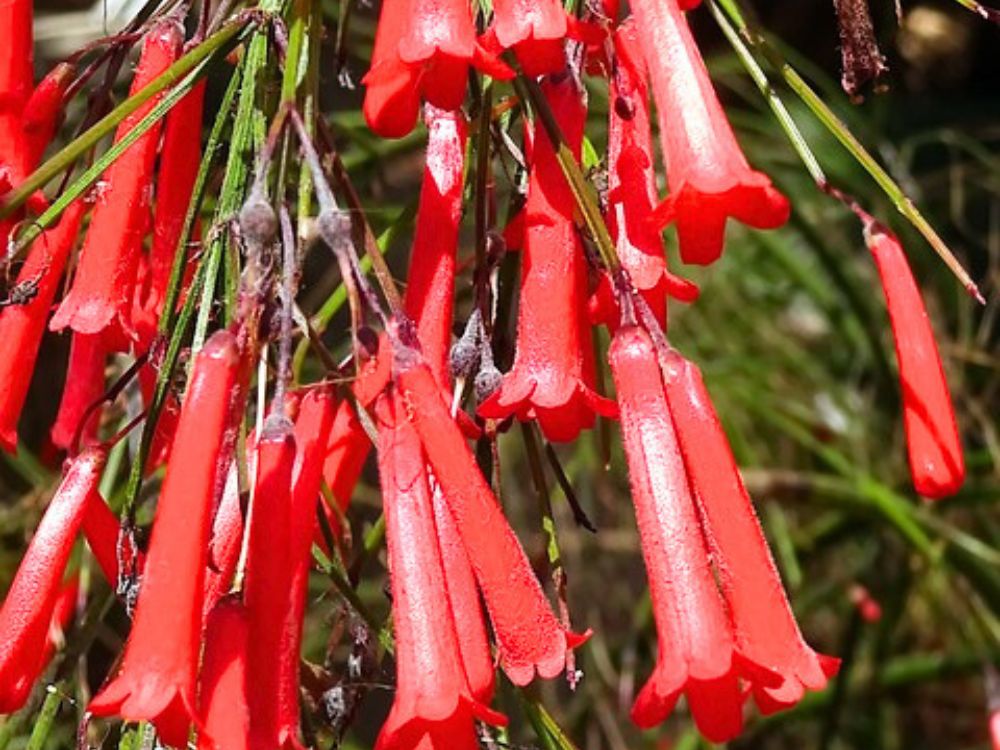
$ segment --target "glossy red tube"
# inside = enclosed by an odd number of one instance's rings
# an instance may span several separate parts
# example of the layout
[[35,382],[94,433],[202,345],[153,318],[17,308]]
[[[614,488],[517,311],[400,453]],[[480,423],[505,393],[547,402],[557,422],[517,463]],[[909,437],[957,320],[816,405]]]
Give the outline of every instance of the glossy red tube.
[[79,431],[82,446],[96,441],[102,409],[97,407],[86,419],[86,424],[80,427],[88,410],[105,394],[105,374],[107,359],[111,349],[104,335],[98,334],[94,335],[74,333],[71,338],[69,359],[64,388],[56,418],[50,432],[51,441],[56,447],[69,451],[73,450],[76,436]]
[[952,495],[959,490],[965,479],[964,456],[953,407],[942,364],[925,306],[899,240],[867,216],[865,238],[877,266],[888,308],[897,358],[904,411],[904,422],[911,475],[916,491],[924,497],[938,499]]
[[645,729],[661,723],[671,713],[680,695],[684,694],[699,731],[712,742],[728,741],[741,732],[743,698],[739,684],[740,660],[729,619],[714,580],[695,505],[668,408],[655,349],[648,334],[636,326],[622,326],[614,336],[608,355],[621,409],[621,424],[633,501],[649,583],[658,638],[658,655],[654,672],[640,692],[631,710],[632,720]]
[[93,448],[85,451],[68,464],[63,480],[49,504],[20,564],[0,610],[0,713],[11,713],[23,706],[46,663],[46,644],[62,586],[63,574],[88,504],[96,493],[106,458],[106,450]]
[[396,377],[408,415],[420,437],[427,459],[453,517],[486,604],[498,645],[502,667],[515,685],[526,685],[537,674],[544,678],[554,677],[565,668],[568,651],[583,642],[587,636],[570,633],[556,619],[526,556],[483,476],[428,367],[411,350],[397,354]]
[[815,652],[804,640],[791,609],[780,578],[727,440],[697,367],[677,354],[670,359],[670,376],[666,388],[669,406],[691,485],[702,513],[703,526],[724,596],[732,618],[737,645],[745,657],[777,674],[781,680],[774,684],[752,683],[751,688],[759,708],[767,713],[790,707],[799,701],[807,690],[822,690],[838,669],[839,660]]
[[291,527],[292,477],[296,454],[296,443],[291,422],[282,416],[272,415],[265,422],[257,443],[257,464],[254,494],[251,503],[248,548],[244,595],[248,618],[247,699],[250,710],[250,747],[255,750],[273,750],[285,745],[287,737],[280,737],[280,690],[282,641],[291,600],[289,594],[292,582],[290,536]]
[[[500,388],[481,404],[478,411],[483,418],[502,419],[513,414],[522,420],[536,419],[547,440],[569,442],[594,423],[595,415],[615,416],[615,403],[598,395],[593,389],[595,374],[586,309],[587,275],[586,262],[574,222],[575,202],[552,145],[539,124],[534,141],[534,152],[527,201],[525,247],[523,251],[515,359],[512,368],[504,377]],[[560,83],[547,83],[542,87],[571,147],[579,154],[585,117],[583,95],[569,76]]]
[[198,734],[198,750],[248,750],[250,711],[247,699],[247,648],[248,628],[246,608],[239,601],[226,601],[213,608],[208,616],[205,632],[205,651],[200,679],[199,704],[204,720],[204,731]]
[[240,359],[236,338],[226,330],[212,335],[197,356],[182,407],[175,449],[164,481],[154,523],[134,620],[118,674],[92,700],[88,710],[99,716],[118,715],[130,721],[151,720],[165,743],[181,747],[187,743],[189,725],[202,725],[197,713],[196,684],[202,630],[204,586],[212,508],[220,489],[220,473],[230,461],[223,455],[232,429],[232,399],[238,384]]
[[0,357],[0,448],[12,452],[16,450],[18,421],[25,401],[45,329],[46,321],[69,255],[79,230],[85,207],[82,202],[77,201],[66,210],[58,225],[44,232],[33,244],[27,259],[17,276],[16,287],[36,283],[36,295],[25,304],[12,304],[0,311],[0,339],[9,352],[18,354]]
[[[73,282],[51,322],[52,331],[68,327],[81,334],[98,334],[112,327],[127,333],[131,333],[131,309],[143,234],[149,220],[149,198],[160,128],[158,123],[152,127],[130,147],[107,169],[97,192],[97,200]],[[179,56],[182,40],[181,30],[175,21],[168,20],[159,23],[146,35],[141,56],[132,84],[131,93],[139,91],[164,71]],[[116,141],[133,129],[158,102],[160,97],[154,97],[122,121],[116,133]]]
[[383,496],[390,577],[393,597],[393,623],[395,632],[397,685],[393,706],[376,742],[376,750],[432,749],[459,748],[473,750],[478,747],[474,718],[505,725],[506,719],[474,700],[467,681],[446,586],[420,438],[409,421],[401,397],[382,397],[377,408],[379,424],[379,470]]
[[723,250],[725,222],[731,216],[750,226],[763,229],[778,227],[787,221],[790,209],[787,199],[773,187],[767,176],[750,168],[734,135],[712,85],[709,75],[677,0],[641,0],[632,6],[637,34],[650,77],[657,109],[662,150],[666,165],[670,195],[653,213],[659,227],[676,220],[682,260],[687,263],[708,264],[717,260]]

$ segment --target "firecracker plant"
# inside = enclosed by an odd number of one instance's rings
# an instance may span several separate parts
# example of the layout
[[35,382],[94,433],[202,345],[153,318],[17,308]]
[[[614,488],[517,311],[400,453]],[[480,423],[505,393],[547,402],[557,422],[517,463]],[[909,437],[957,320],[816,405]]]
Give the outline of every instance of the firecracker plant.
[[[568,486],[554,446],[601,434],[622,445],[658,645],[635,670],[641,680],[616,719],[653,731],[683,705],[701,736],[718,743],[829,688],[841,663],[836,642],[815,643],[803,634],[699,364],[671,343],[668,305],[712,305],[684,268],[741,262],[726,244],[735,222],[760,233],[785,225],[796,205],[743,153],[703,59],[687,14],[713,17],[760,89],[823,199],[855,215],[882,287],[895,351],[912,495],[933,501],[956,494],[966,476],[961,435],[929,317],[902,244],[882,217],[827,178],[768,74],[781,76],[812,118],[838,138],[956,274],[970,307],[982,299],[973,281],[900,188],[732,0],[635,0],[561,4],[556,0],[381,0],[368,68],[360,82],[364,128],[343,132],[320,111],[320,91],[350,89],[342,44],[356,8],[344,3],[335,23],[312,1],[149,3],[122,32],[99,40],[34,80],[31,0],[6,0],[0,4],[0,243],[6,295],[0,315],[0,448],[16,456],[19,424],[46,334],[70,342],[61,401],[42,451],[62,472],[0,609],[0,710],[51,722],[67,684],[78,681],[78,746],[162,746],[257,750],[338,745],[380,680],[393,696],[373,746],[381,750],[501,747],[526,717],[544,748],[573,748],[574,739],[556,723],[538,683],[585,680],[591,625],[567,593],[550,507],[546,513],[552,588],[513,527],[501,475],[505,444],[521,434],[536,484],[551,470]],[[351,137],[419,140],[424,166],[406,255],[390,268],[339,148]],[[855,98],[887,71],[864,0],[837,0],[845,90]],[[303,630],[311,606],[309,573],[318,569],[347,616],[330,631],[327,664],[303,662]],[[352,534],[352,499],[370,453],[376,467],[382,514],[362,538]],[[384,542],[390,617],[376,619],[357,591]],[[339,287],[322,310],[299,291],[332,272]],[[122,637],[116,653],[92,655],[99,630]],[[680,263],[668,268],[665,230],[675,235]],[[583,534],[592,523],[569,488],[573,512]],[[857,586],[860,611],[879,607]],[[113,595],[101,601],[96,576],[105,578]],[[587,116],[595,90],[608,106]],[[589,132],[600,116],[603,154]],[[118,101],[111,86],[130,81]]]

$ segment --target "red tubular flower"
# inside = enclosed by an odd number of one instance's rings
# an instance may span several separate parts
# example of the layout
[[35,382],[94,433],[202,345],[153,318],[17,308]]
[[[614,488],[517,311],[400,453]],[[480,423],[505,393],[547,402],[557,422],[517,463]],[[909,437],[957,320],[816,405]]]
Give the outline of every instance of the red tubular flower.
[[33,80],[33,3],[29,0],[8,0],[0,6],[0,38],[3,42],[0,46],[0,115],[8,113],[19,114],[31,92]]
[[232,427],[231,398],[238,385],[240,359],[236,339],[228,330],[214,333],[197,355],[183,404],[174,452],[165,479],[156,513],[133,625],[118,674],[91,702],[88,710],[100,716],[117,714],[130,721],[152,720],[166,745],[185,746],[191,722],[200,725],[196,701],[196,677],[199,659],[205,574],[212,507],[219,489],[220,475],[231,458],[225,454]]
[[[148,220],[150,187],[160,130],[155,124],[106,170],[73,282],[50,324],[53,331],[68,327],[79,333],[97,334],[116,324],[125,332],[131,331],[131,309],[143,234]],[[158,24],[147,34],[131,90],[132,94],[139,91],[163,72],[175,60],[181,49],[182,35],[178,23],[168,20]],[[116,140],[123,138],[160,100],[155,97],[122,121],[116,133]]]
[[115,587],[119,579],[120,561],[127,570],[133,570],[140,578],[146,555],[121,539],[121,526],[119,518],[111,511],[99,493],[95,493],[88,504],[81,524],[84,537],[105,577],[111,586]]
[[204,731],[198,734],[198,750],[247,750],[250,718],[246,687],[248,626],[246,609],[238,601],[227,601],[212,609],[208,616],[205,633],[205,652],[200,680],[199,703],[204,720]]
[[752,688],[758,707],[767,714],[796,704],[807,690],[820,690],[837,671],[839,660],[814,652],[803,639],[786,596],[783,586],[725,435],[698,370],[694,364],[676,355],[671,360],[671,373],[665,389],[690,481],[702,513],[704,530],[732,618],[737,646],[745,658],[781,677],[777,684],[753,683]]
[[55,421],[51,429],[50,438],[55,446],[64,450],[73,450],[76,434],[80,433],[82,446],[95,441],[100,421],[100,409],[94,410],[87,419],[86,423],[81,429],[81,424],[88,409],[102,397],[105,391],[105,367],[110,348],[104,335],[93,335],[74,333],[71,339],[69,359],[63,393]]
[[279,713],[282,639],[290,603],[289,593],[292,577],[290,566],[290,537],[291,485],[296,453],[296,445],[291,422],[282,416],[272,415],[265,422],[257,443],[257,471],[250,513],[248,551],[244,595],[248,617],[247,698],[251,720],[250,747],[259,750],[275,750],[294,738],[280,737]]
[[739,682],[742,664],[724,606],[716,586],[666,400],[655,350],[649,335],[637,326],[622,326],[614,336],[608,355],[617,391],[632,494],[648,577],[660,649],[654,673],[638,695],[631,713],[634,722],[645,729],[661,723],[672,710],[683,692],[698,729],[713,743],[733,739],[742,729],[742,697]]
[[[595,412],[610,417],[615,415],[614,403],[599,396],[593,389],[594,376],[585,300],[587,280],[586,262],[573,219],[574,199],[556,158],[553,146],[538,124],[534,145],[534,155],[526,207],[526,239],[522,257],[522,272],[515,357],[512,369],[504,376],[501,387],[478,407],[481,417],[501,419],[515,413],[520,420],[536,419],[549,441],[570,441],[594,423]],[[559,83],[546,82],[543,88],[564,134],[578,156],[586,112],[579,89],[570,77]]]
[[408,415],[420,437],[427,459],[449,508],[486,603],[499,649],[501,663],[510,680],[519,686],[529,683],[537,673],[544,678],[555,677],[565,666],[568,651],[585,641],[589,634],[579,635],[566,631],[554,615],[524,552],[484,478],[428,367],[415,352],[402,347],[396,351],[395,373]]
[[654,218],[659,227],[676,220],[682,260],[687,263],[710,264],[722,254],[726,218],[730,216],[755,228],[775,228],[787,222],[790,209],[787,199],[774,188],[767,176],[750,168],[739,146],[714,91],[708,73],[677,0],[641,0],[633,4],[636,31],[650,76],[657,108],[662,149],[667,171],[670,196],[655,209]]
[[[617,253],[632,283],[643,295],[661,324],[666,322],[666,296],[670,295],[687,302],[695,301],[699,291],[693,283],[673,275],[668,271],[661,233],[648,221],[657,200],[648,101],[649,95],[634,26],[630,20],[619,27],[614,37],[617,65],[610,78],[608,140],[608,228],[615,241]],[[601,279],[608,302],[614,299],[605,274]],[[604,315],[613,325],[617,325],[617,312],[610,311]]]
[[493,698],[495,683],[495,670],[474,573],[462,542],[461,536],[441,491],[435,480],[431,477],[433,511],[447,594],[453,617],[462,662],[470,691],[474,699],[486,706]]
[[32,170],[37,165],[46,148],[54,136],[59,124],[63,108],[63,97],[76,71],[72,64],[63,62],[57,65],[36,87],[24,108],[22,126],[25,148],[25,157]]
[[181,99],[167,116],[157,184],[152,246],[150,252],[150,285],[144,306],[153,312],[155,319],[161,314],[175,256],[201,159],[200,141],[205,85],[200,83]]
[[474,718],[505,725],[506,718],[489,710],[472,696],[465,674],[446,588],[420,438],[406,416],[406,406],[398,395],[379,400],[379,470],[383,496],[396,647],[397,687],[394,704],[376,743],[376,750],[444,750],[450,748],[477,749]]
[[50,627],[60,594],[62,577],[87,506],[95,492],[105,463],[106,453],[103,449],[93,448],[82,453],[69,464],[61,484],[50,502],[22,560],[0,611],[0,713],[10,713],[24,705],[35,682],[44,668],[46,659],[45,649]]
[[25,304],[12,304],[0,311],[0,339],[10,353],[16,352],[17,356],[0,356],[0,448],[12,452],[16,450],[18,421],[27,393],[45,328],[46,319],[79,228],[85,207],[79,200],[68,208],[57,226],[46,231],[36,240],[26,261],[18,274],[16,287],[37,283],[35,296]]
[[514,50],[525,74],[532,77],[561,71],[565,65],[564,41],[569,31],[568,18],[563,6],[558,0],[498,0],[493,4],[494,20],[492,31],[501,47]]
[[74,572],[60,587],[56,599],[46,641],[42,653],[41,662],[43,669],[48,665],[55,651],[65,643],[65,633],[71,625],[76,611],[77,602],[79,595],[79,573]]
[[478,42],[469,0],[383,0],[370,69],[362,81],[367,87],[363,108],[369,127],[383,137],[402,137],[411,131],[416,122],[421,96],[440,109],[456,110],[461,107],[468,83],[468,67],[472,65],[494,77],[509,79],[514,73],[493,54],[486,51]]
[[320,494],[324,453],[328,444],[335,411],[335,401],[332,393],[327,387],[310,390],[302,400],[294,430],[297,453],[292,482],[289,567],[291,571],[290,602],[287,607],[281,646],[279,653],[280,669],[278,697],[279,711],[279,737],[281,741],[297,741],[299,721],[299,671],[303,621],[307,595],[311,545],[316,531],[316,507]]
[[865,224],[865,240],[878,269],[888,308],[898,363],[904,410],[904,420],[911,476],[916,491],[925,498],[938,499],[954,494],[964,482],[965,468],[961,441],[943,368],[925,306],[899,240],[864,212],[859,212]]
[[[213,520],[209,548],[209,564],[206,574],[203,612],[206,618],[209,614],[230,590],[238,563],[244,534],[244,521],[242,513],[237,467],[234,460],[227,470],[226,480],[220,501]],[[246,449],[248,457],[254,457],[256,453],[256,436],[252,432],[246,439]],[[256,459],[252,458],[249,462],[251,466]]]
[[360,423],[349,401],[342,401],[337,407],[323,465],[323,475],[338,505],[337,511],[331,508],[324,501],[321,506],[332,531],[337,535],[341,528],[341,519],[346,512],[358,480],[371,447],[371,443]]
[[405,305],[406,312],[415,322],[423,353],[442,387],[450,386],[448,359],[450,349],[457,245],[462,211],[463,184],[467,125],[462,112],[448,112],[427,107],[425,117],[428,133],[426,158],[407,282]]

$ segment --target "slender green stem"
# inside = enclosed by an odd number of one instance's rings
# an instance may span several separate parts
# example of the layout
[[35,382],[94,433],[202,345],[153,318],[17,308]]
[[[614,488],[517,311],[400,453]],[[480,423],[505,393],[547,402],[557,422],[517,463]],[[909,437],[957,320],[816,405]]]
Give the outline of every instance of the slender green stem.
[[36,718],[34,726],[26,746],[26,750],[42,750],[46,745],[60,707],[64,698],[63,687],[61,682],[47,687],[47,693],[40,712]]
[[89,150],[95,146],[123,120],[155,96],[172,87],[202,63],[220,50],[230,48],[250,21],[245,19],[236,21],[224,27],[185,54],[153,81],[117,106],[106,116],[43,164],[16,188],[8,193],[0,206],[0,219],[7,218],[23,205],[32,194],[67,169]]
[[750,27],[741,12],[738,0],[713,0],[722,7],[743,38],[749,45],[763,54],[773,68],[779,72],[787,84],[819,121],[869,174],[893,203],[896,208],[923,236],[968,292],[981,302],[985,303],[976,285],[957,259],[938,234],[897,183],[868,151],[822,98],[760,33]]
[[716,0],[711,0],[709,7],[715,19],[746,70],[763,95],[796,152],[815,182],[822,184],[826,184],[826,177],[811,149],[780,97],[771,85],[764,72],[744,42],[719,8]]

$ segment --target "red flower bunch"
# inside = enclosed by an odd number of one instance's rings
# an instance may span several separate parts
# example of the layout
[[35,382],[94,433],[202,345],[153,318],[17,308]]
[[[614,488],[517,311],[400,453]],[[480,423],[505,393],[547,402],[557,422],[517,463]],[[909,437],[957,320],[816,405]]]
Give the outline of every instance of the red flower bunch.
[[[352,719],[366,690],[389,682],[394,698],[374,745],[379,750],[471,749],[508,718],[492,708],[498,666],[516,688],[564,674],[576,686],[575,654],[591,632],[575,633],[559,570],[555,608],[501,501],[499,436],[524,421],[527,450],[542,448],[567,487],[553,443],[574,441],[600,417],[619,420],[659,647],[654,669],[635,698],[630,716],[641,729],[662,723],[683,697],[701,734],[720,743],[740,734],[749,698],[764,715],[792,707],[835,677],[839,661],[814,651],[801,633],[733,453],[697,366],[680,355],[666,336],[668,298],[696,303],[699,289],[668,268],[661,228],[676,222],[682,262],[707,265],[720,259],[730,216],[759,229],[787,221],[790,204],[745,158],[717,98],[684,15],[699,0],[634,0],[624,20],[615,1],[571,16],[557,0],[496,0],[489,14],[467,0],[382,0],[362,111],[371,129],[386,138],[408,135],[422,112],[426,145],[403,295],[376,246],[346,168],[297,88],[317,71],[293,68],[312,55],[301,35],[320,13],[290,31],[256,13],[233,16],[253,36],[239,65],[265,80],[270,69],[255,45],[276,37],[286,76],[270,128],[232,128],[234,155],[204,248],[197,241],[203,187],[213,189],[212,153],[200,154],[206,84],[196,79],[239,43],[238,28],[204,17],[186,55],[180,7],[131,26],[77,79],[66,63],[32,86],[30,2],[0,0],[0,237],[49,206],[46,193],[2,202],[30,178],[57,129],[64,98],[133,41],[140,50],[129,92],[158,91],[141,105],[115,110],[103,131],[120,143],[174,88],[173,108],[108,166],[99,183],[44,226],[5,285],[0,341],[17,355],[0,357],[0,447],[12,452],[46,329],[71,331],[65,384],[48,446],[67,452],[64,474],[36,529],[0,610],[0,713],[20,710],[38,683],[90,580],[76,573],[75,541],[80,531],[131,619],[123,649],[88,706],[91,715],[151,723],[163,744],[178,747],[271,750],[309,746],[316,716],[337,732]],[[928,317],[898,239],[855,204],[885,292],[899,365],[911,473],[918,493],[935,499],[956,492],[965,478],[960,436]],[[302,308],[299,286],[317,236],[334,254],[352,326],[347,356]],[[602,72],[609,91],[606,158],[594,158],[583,74]],[[360,539],[352,499],[374,445],[382,516]],[[334,612],[312,619],[314,561],[343,596]],[[120,519],[97,490],[119,480],[118,454],[132,462]],[[310,626],[334,622],[324,665],[308,664]],[[655,104],[669,195],[659,201],[649,98]],[[238,111],[268,112],[256,79],[245,76]],[[360,575],[378,565],[383,530],[388,588],[358,587]],[[376,294],[354,245],[362,237],[383,294]],[[475,213],[475,253],[464,253],[463,214]],[[597,323],[612,331],[607,358],[594,355]],[[498,204],[509,187],[511,221],[501,233]],[[340,635],[352,636],[346,670],[340,670]],[[520,144],[506,127],[517,116],[525,123]],[[298,179],[299,216],[292,209],[290,174]],[[555,519],[543,519],[555,562]],[[469,316],[456,341],[455,317]],[[603,389],[607,365],[615,397]],[[518,76],[513,96],[501,83]]]

